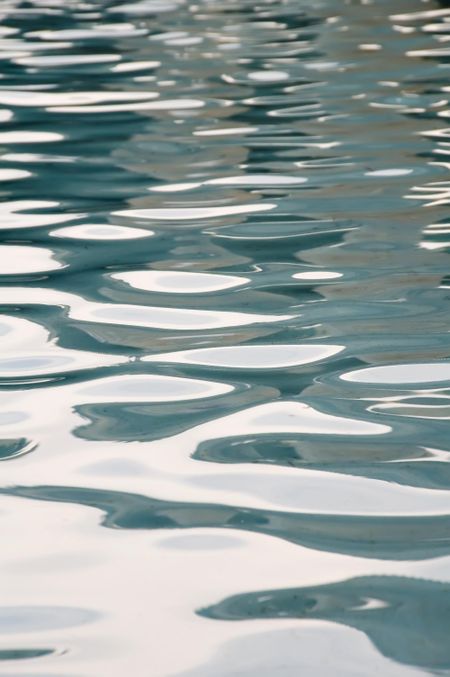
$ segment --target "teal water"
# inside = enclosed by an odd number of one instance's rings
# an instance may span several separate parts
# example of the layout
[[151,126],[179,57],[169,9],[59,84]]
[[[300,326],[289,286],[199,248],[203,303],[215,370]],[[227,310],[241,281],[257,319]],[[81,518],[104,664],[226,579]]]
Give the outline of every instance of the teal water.
[[446,0],[99,0],[2,0],[0,7],[0,535],[0,676],[38,677],[412,677],[450,674],[450,179],[450,3]]

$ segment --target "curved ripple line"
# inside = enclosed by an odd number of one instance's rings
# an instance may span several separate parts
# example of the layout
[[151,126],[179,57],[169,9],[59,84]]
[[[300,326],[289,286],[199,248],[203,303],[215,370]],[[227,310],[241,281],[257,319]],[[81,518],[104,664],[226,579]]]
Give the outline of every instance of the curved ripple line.
[[323,514],[307,514],[236,507],[217,504],[164,501],[141,495],[116,491],[51,485],[53,486],[18,486],[0,489],[0,494],[20,497],[34,500],[61,503],[74,503],[99,510],[104,514],[102,525],[106,527],[135,530],[220,528],[253,532],[275,537],[315,549],[370,558],[419,561],[450,554],[449,524],[450,515],[417,516],[411,517],[370,516]]

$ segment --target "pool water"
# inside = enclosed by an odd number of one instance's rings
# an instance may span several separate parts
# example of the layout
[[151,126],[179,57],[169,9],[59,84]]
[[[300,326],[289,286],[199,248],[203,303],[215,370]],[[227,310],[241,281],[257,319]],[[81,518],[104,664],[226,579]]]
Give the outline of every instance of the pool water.
[[5,677],[344,677],[450,675],[450,125],[450,6],[447,0],[3,0],[0,5],[0,530],[1,537],[0,672]]

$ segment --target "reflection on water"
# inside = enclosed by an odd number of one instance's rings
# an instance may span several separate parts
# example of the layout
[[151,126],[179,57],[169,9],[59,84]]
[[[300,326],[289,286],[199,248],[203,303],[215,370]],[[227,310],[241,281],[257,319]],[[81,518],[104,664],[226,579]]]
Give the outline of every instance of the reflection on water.
[[[250,531],[277,537],[315,549],[367,557],[394,560],[421,560],[446,555],[450,552],[449,516],[445,515],[411,517],[395,516],[339,515],[272,511],[204,503],[163,501],[140,495],[86,488],[49,486],[17,487],[1,490],[3,494],[54,502],[75,503],[95,508],[105,513],[102,524],[108,528],[133,529],[193,529],[206,527]],[[145,472],[145,467],[133,466],[125,461],[119,468],[119,474],[131,475]],[[99,467],[105,475],[114,474],[118,468],[117,461],[112,460]]]
[[450,649],[446,640],[450,619],[450,607],[448,602],[450,591],[448,584],[404,577],[374,576],[357,578],[337,583],[311,587],[262,591],[234,596],[199,612],[203,616],[222,620],[275,619],[285,619],[289,618],[323,620],[344,624],[365,633],[383,655],[396,661],[429,669],[450,669]]
[[105,675],[293,677],[299,674],[339,677],[450,675],[448,644],[450,344],[449,325],[449,63],[450,9],[446,0],[228,0],[136,0],[8,0],[0,4],[0,462],[0,525],[3,541],[0,569],[5,584],[0,613],[0,660],[6,675],[83,677]]

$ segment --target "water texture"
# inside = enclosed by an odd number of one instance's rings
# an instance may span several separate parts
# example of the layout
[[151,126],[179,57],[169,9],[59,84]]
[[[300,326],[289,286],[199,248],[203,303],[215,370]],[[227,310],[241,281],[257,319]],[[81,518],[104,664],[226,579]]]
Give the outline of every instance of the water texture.
[[0,529],[1,538],[0,673],[3,677],[346,677],[450,675],[450,214],[450,6],[447,0],[3,0],[0,4]]

